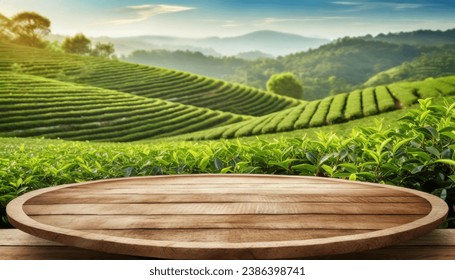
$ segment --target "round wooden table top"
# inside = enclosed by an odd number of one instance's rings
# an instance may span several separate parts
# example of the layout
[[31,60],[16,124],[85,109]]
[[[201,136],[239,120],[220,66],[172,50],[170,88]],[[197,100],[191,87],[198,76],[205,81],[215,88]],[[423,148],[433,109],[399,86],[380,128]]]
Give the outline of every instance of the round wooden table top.
[[96,181],[46,188],[30,192],[13,200],[7,207],[10,223],[22,230],[36,236],[73,246],[113,253],[171,259],[264,259],[309,257],[354,252],[382,247],[415,238],[432,230],[445,220],[448,210],[447,203],[432,195],[404,188],[375,184],[314,177],[263,175],[177,175],[169,176],[137,177]]

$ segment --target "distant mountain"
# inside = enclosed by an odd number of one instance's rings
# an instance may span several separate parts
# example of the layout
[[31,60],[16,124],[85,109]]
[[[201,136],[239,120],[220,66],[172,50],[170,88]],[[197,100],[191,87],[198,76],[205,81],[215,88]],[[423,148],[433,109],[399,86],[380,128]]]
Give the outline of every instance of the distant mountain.
[[224,38],[214,37],[204,39],[198,42],[199,46],[206,46],[226,55],[234,55],[238,53],[254,51],[259,51],[277,56],[284,55],[301,51],[305,51],[311,48],[317,48],[322,45],[330,42],[330,40],[317,38],[304,37],[299,35],[272,31],[256,31],[258,32],[249,33],[241,36]]
[[370,35],[365,36],[360,38],[362,39],[378,41],[399,44],[404,44],[426,46],[440,46],[450,44],[455,44],[455,29],[445,30],[447,31],[433,30],[420,30],[409,32],[390,33],[386,34],[380,34],[374,37]]
[[247,60],[254,60],[264,58],[273,58],[273,55],[265,53],[258,51],[248,51],[250,52],[245,52],[239,53],[234,57]]
[[164,49],[173,51],[178,50],[187,50],[196,52],[200,52],[206,55],[217,56],[233,56],[239,53],[257,51],[275,56],[283,55],[315,48],[330,42],[328,39],[312,38],[292,34],[270,31],[260,31],[239,36],[233,37],[184,38],[165,36],[143,36],[114,38],[106,37],[94,38],[91,40],[103,42],[108,41],[114,43],[118,54],[128,54],[135,50],[149,50]]

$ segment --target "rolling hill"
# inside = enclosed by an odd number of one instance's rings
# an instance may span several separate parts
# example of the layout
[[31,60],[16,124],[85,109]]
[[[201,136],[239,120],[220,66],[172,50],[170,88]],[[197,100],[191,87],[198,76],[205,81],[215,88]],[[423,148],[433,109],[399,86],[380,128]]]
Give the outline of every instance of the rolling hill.
[[190,134],[185,139],[214,139],[239,137],[314,127],[341,122],[394,110],[417,102],[417,98],[455,94],[455,76],[409,83],[404,82],[367,88],[307,102],[284,97],[241,85],[178,71],[97,58],[72,55],[0,43],[0,109],[2,121],[0,125],[0,136],[7,137],[13,136],[22,137],[39,136],[51,138],[121,142]]
[[299,52],[274,59],[265,59],[257,61],[253,61],[245,67],[241,69],[240,73],[248,73],[248,84],[255,87],[263,88],[271,75],[278,73],[289,71],[295,74],[300,80],[304,87],[304,100],[315,100],[323,98],[329,95],[353,90],[357,88],[375,74],[400,65],[404,62],[413,60],[422,54],[422,50],[418,46],[401,45],[384,42],[367,40],[355,38],[343,38],[315,49],[303,52]]
[[385,42],[399,44],[418,45],[423,46],[440,46],[444,45],[455,44],[455,29],[449,29],[444,31],[438,30],[420,30],[409,32],[390,33],[386,34],[380,34],[376,36],[365,36],[361,38],[369,40]]
[[140,65],[112,60],[84,56],[72,55],[0,42],[0,71],[9,71],[45,77],[66,82],[71,82],[128,93],[144,97],[157,98],[169,101],[237,114],[257,116],[265,115],[298,105],[300,101],[253,88],[180,71]]
[[69,83],[33,76],[8,72],[0,72],[0,137],[31,137],[60,138],[68,140],[84,140],[122,142],[177,135],[241,121],[251,117],[228,113],[150,98],[125,93]]
[[420,56],[413,60],[379,73],[373,76],[363,84],[366,86],[372,86],[400,81],[413,81],[423,79],[427,77],[440,77],[444,76],[455,75],[455,50],[452,48],[441,48],[431,52]]
[[229,138],[240,137],[287,131],[312,127],[317,127],[335,123],[344,122],[363,117],[374,115],[408,106],[417,102],[418,98],[422,98],[455,95],[455,76],[451,76],[435,79],[431,78],[421,81],[396,83],[385,86],[372,87],[361,90],[356,90],[348,94],[340,94],[320,100],[315,100],[289,109],[237,123],[187,135],[182,139],[195,140]]

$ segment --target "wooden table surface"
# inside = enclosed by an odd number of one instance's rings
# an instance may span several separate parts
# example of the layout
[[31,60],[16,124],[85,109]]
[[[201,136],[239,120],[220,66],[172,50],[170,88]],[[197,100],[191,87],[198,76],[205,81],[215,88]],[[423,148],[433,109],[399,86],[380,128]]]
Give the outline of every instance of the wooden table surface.
[[409,189],[383,185],[313,177],[265,175],[176,175],[115,179],[89,182],[46,188],[30,192],[15,199],[6,207],[10,223],[22,230],[33,235],[72,246],[111,253],[171,259],[265,259],[310,257],[355,252],[383,247],[412,239],[429,232],[442,223],[448,212],[447,204],[435,196]]

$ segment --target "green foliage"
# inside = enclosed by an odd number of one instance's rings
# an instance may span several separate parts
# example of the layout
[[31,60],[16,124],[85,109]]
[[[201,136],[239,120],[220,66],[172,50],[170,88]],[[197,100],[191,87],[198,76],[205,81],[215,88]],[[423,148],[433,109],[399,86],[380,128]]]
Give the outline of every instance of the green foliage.
[[115,48],[113,44],[111,43],[97,43],[95,47],[91,52],[91,55],[99,57],[110,58],[114,55],[115,51]]
[[362,91],[362,102],[363,112],[364,116],[374,115],[378,113],[378,109],[376,101],[375,90],[374,88],[367,88]]
[[406,32],[392,33],[384,34],[382,33],[374,37],[370,35],[363,38],[370,40],[385,42],[401,44],[414,45],[422,45],[427,46],[440,45],[455,44],[455,29],[450,29],[445,31],[437,30],[436,31],[430,30],[418,30],[410,32]]
[[9,29],[11,22],[11,20],[7,17],[0,13],[0,39],[5,40],[11,40],[11,39],[14,35],[10,29]]
[[[453,43],[453,37],[454,29],[446,32],[434,31],[427,31],[392,34],[377,36],[377,40],[372,37],[356,38],[344,38],[312,50],[288,55],[274,59],[257,59],[252,62],[231,57],[222,58],[205,55],[199,52],[158,50],[150,51],[139,51],[125,58],[126,60],[142,64],[157,65],[163,67],[183,70],[250,85],[262,89],[271,75],[280,73],[284,71],[290,71],[299,77],[299,82],[305,86],[305,100],[311,100],[320,99],[332,94],[351,91],[357,88],[359,84],[369,87],[407,80],[411,81],[420,80],[430,77],[440,77],[455,74],[455,52],[453,48],[441,47],[446,43]],[[407,42],[414,42],[419,45],[409,46]],[[419,47],[423,45],[431,45],[431,47]]]
[[333,100],[333,97],[329,97],[322,100],[321,101],[317,109],[311,119],[309,125],[312,127],[321,126],[325,124],[326,124],[326,118],[330,107]]
[[331,104],[330,109],[327,115],[326,121],[329,123],[334,123],[339,122],[343,120],[343,112],[346,105],[346,101],[348,94],[344,93],[343,94],[339,94],[335,96],[334,95],[333,101]]
[[130,62],[181,70],[208,76],[227,80],[230,76],[230,80],[246,84],[248,84],[248,73],[242,70],[250,63],[246,60],[233,57],[218,57],[205,55],[200,52],[187,51],[178,50],[174,51],[164,50],[152,50],[148,51],[144,50],[137,50],[122,59]]
[[418,92],[433,93],[437,96],[443,95],[449,96],[455,93],[455,78],[451,76],[435,79],[427,79],[424,81],[399,83],[386,86],[373,87],[362,90],[357,90],[347,94],[341,94],[323,99],[300,104],[301,105],[266,116],[245,121],[241,124],[217,128],[214,130],[208,130],[203,133],[192,134],[179,138],[192,140],[241,137],[269,133],[288,131],[296,129],[309,128],[330,124],[350,121],[356,118],[370,116],[401,108],[405,103],[407,107],[416,103]]
[[416,58],[422,53],[426,51],[413,46],[412,47],[382,42],[378,42],[355,38],[343,38],[328,44],[324,45],[316,49],[288,55],[275,59],[265,59],[252,62],[248,67],[241,68],[248,73],[248,83],[255,86],[260,86],[265,83],[270,75],[276,74],[285,71],[290,71],[299,77],[299,81],[305,86],[305,100],[311,100],[320,99],[328,96],[330,92],[335,93],[348,92],[356,89],[357,85],[365,82],[372,76],[380,72],[391,68]]
[[83,55],[90,54],[91,50],[91,41],[84,34],[80,33],[79,33],[72,37],[66,37],[62,44],[62,48],[65,52]]
[[349,120],[351,120],[363,116],[362,105],[362,91],[358,90],[355,91],[350,93],[347,99],[345,111],[345,118]]
[[14,35],[13,42],[30,46],[35,47],[45,47],[45,43],[42,39],[50,33],[50,28],[51,22],[49,19],[34,12],[22,12],[12,17],[9,25],[10,29]]
[[402,106],[408,106],[415,103],[417,101],[417,97],[414,92],[416,92],[416,90],[411,88],[412,89],[408,88],[409,89],[404,88],[399,84],[393,84],[388,86],[389,91],[390,91],[395,98],[399,101],[401,107]]
[[267,83],[267,90],[274,93],[291,97],[298,99],[303,98],[303,88],[301,84],[295,76],[295,75],[289,72],[278,74],[271,76]]
[[319,100],[314,100],[316,101],[309,102],[305,107],[303,111],[295,122],[294,124],[294,128],[297,129],[308,127],[311,120],[319,105],[321,101]]
[[0,202],[3,209],[11,199],[28,191],[54,185],[91,180],[122,177],[167,174],[235,173],[282,174],[321,176],[390,184],[412,188],[432,193],[446,199],[449,204],[453,205],[455,181],[455,116],[454,112],[455,104],[447,102],[443,105],[433,105],[430,99],[421,100],[419,109],[410,110],[395,129],[384,129],[380,126],[353,130],[349,136],[343,137],[327,133],[320,133],[316,139],[283,138],[270,141],[258,140],[249,142],[233,141],[191,142],[167,142],[152,144],[137,144],[73,142],[54,140],[3,138],[0,142]]
[[[77,140],[110,141],[128,141],[177,135],[241,121],[248,117],[165,101],[158,99],[141,97],[120,92],[85,86],[81,86],[27,75],[2,72],[0,78],[6,84],[0,84],[0,135],[21,137],[40,136],[48,138],[57,138]],[[18,69],[22,71],[20,65],[12,64]]]
[[95,87],[128,93],[147,98],[158,98],[174,102],[244,115],[259,116],[265,115],[298,105],[300,101],[253,88],[183,72],[173,70],[134,64],[100,58],[84,56],[79,56],[45,50],[31,48],[0,42],[0,71],[10,71],[12,63],[22,64],[22,73],[54,79],[66,82],[78,83]]
[[293,129],[294,127],[295,122],[299,119],[300,114],[301,115],[307,104],[308,103],[302,103],[302,104],[293,108],[289,109],[286,111],[286,115],[278,125],[277,123],[277,127],[276,131],[288,131]]
[[385,112],[396,109],[395,102],[395,101],[389,91],[385,86],[380,86],[375,89],[378,108],[379,112]]

